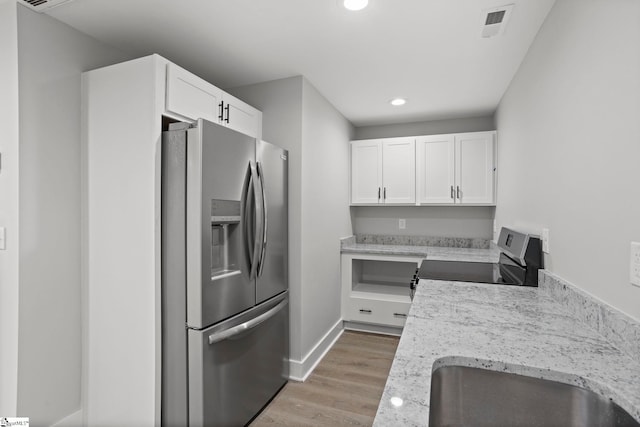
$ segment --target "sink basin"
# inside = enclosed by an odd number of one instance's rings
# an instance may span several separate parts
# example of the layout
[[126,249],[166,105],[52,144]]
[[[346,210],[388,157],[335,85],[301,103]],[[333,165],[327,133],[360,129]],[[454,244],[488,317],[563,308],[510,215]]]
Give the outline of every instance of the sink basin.
[[435,370],[432,375],[429,426],[445,426],[452,427],[461,426],[488,427],[500,426],[523,427],[543,426],[608,427],[618,426],[640,427],[640,423],[636,421],[623,409],[611,400],[584,388],[554,381],[483,369],[459,366],[445,366]]

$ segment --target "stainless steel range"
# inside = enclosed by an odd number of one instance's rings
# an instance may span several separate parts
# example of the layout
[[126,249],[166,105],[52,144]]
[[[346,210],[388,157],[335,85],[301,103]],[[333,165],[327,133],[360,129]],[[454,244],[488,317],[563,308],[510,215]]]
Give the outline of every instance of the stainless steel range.
[[539,237],[502,227],[497,246],[502,250],[498,263],[470,262],[433,260],[427,259],[422,262],[417,274],[417,279],[425,279],[470,282],[509,285],[532,286],[538,286],[538,269],[544,268],[543,263],[542,245]]

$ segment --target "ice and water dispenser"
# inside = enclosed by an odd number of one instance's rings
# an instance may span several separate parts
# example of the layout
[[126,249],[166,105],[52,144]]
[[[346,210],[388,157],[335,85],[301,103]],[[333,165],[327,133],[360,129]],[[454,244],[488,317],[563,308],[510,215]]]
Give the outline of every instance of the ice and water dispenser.
[[211,275],[213,280],[241,273],[238,246],[241,240],[240,222],[241,214],[241,208],[240,201],[223,200],[213,199],[212,204],[211,227]]

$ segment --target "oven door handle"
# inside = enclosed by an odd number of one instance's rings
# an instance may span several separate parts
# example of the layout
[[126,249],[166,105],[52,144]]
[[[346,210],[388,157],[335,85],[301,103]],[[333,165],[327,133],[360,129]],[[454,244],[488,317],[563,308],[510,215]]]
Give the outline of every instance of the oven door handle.
[[210,345],[217,343],[224,340],[229,339],[246,331],[256,327],[267,320],[274,316],[284,308],[288,304],[288,300],[285,299],[277,305],[266,312],[246,322],[220,332],[209,335],[208,340]]

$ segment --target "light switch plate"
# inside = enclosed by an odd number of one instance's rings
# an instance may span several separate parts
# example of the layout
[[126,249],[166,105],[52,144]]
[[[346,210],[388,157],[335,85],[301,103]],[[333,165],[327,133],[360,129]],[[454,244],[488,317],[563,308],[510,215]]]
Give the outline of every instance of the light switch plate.
[[640,287],[640,242],[631,242],[630,253],[630,282],[634,285]]
[[0,250],[6,250],[6,231],[5,227],[0,227]]
[[406,229],[406,219],[399,219],[399,229]]

